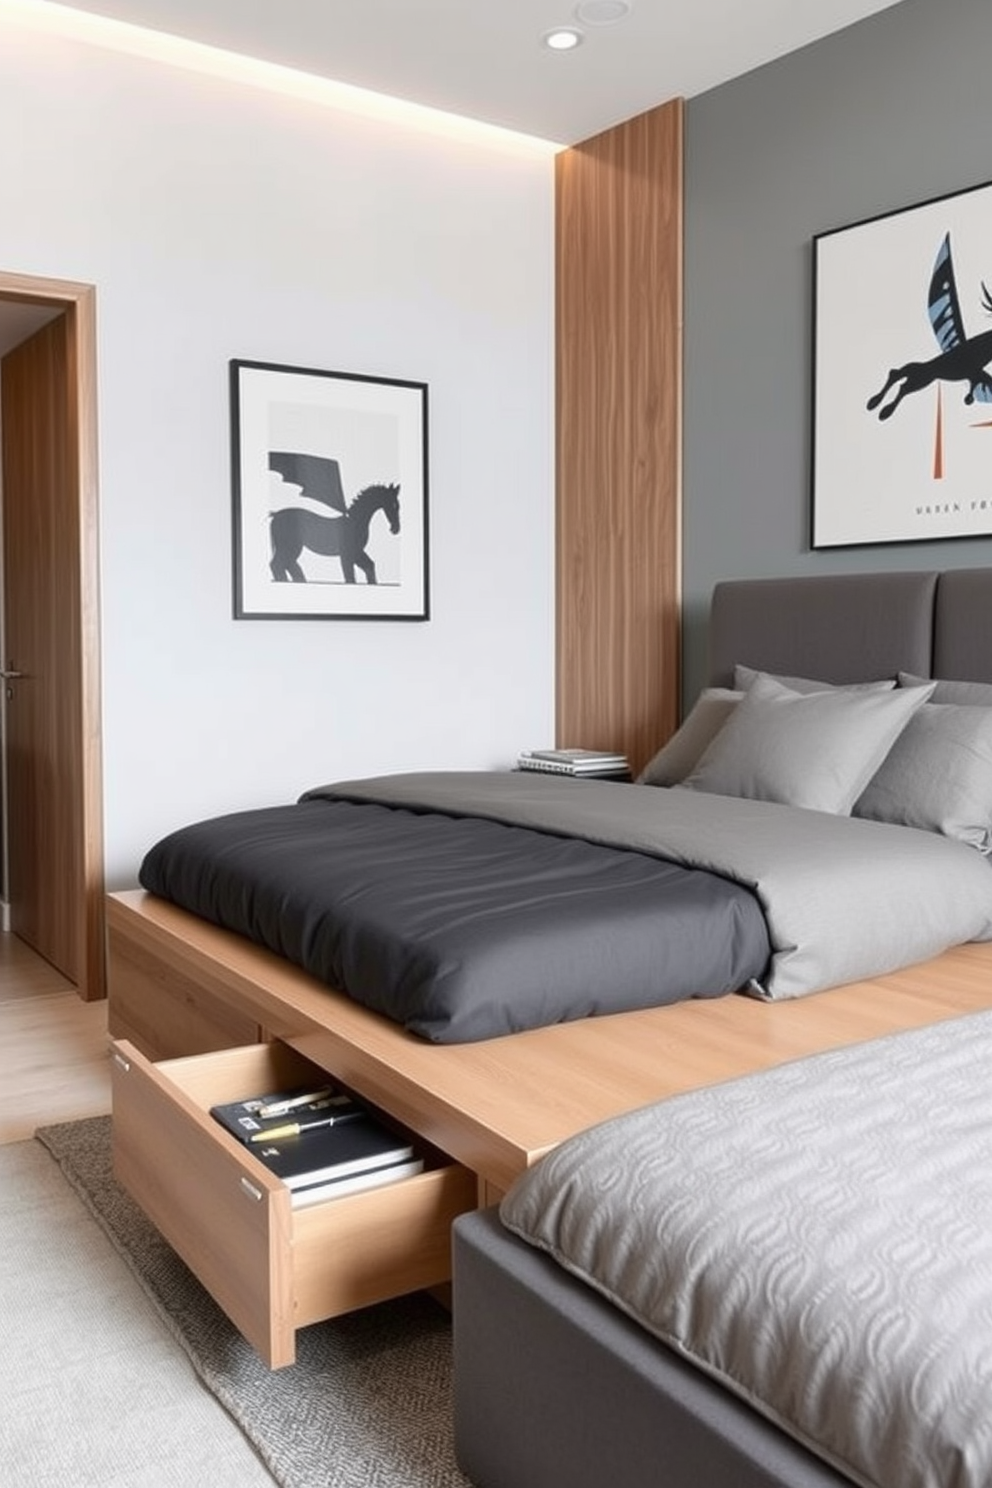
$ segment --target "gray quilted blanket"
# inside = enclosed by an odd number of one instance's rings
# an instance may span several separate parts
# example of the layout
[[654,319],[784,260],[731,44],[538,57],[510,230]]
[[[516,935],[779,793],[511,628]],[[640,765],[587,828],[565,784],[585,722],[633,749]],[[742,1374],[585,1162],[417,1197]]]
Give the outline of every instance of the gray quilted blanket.
[[988,1488],[992,1481],[992,1013],[983,1013],[815,1057],[667,1101],[601,1125],[563,1144],[517,1182],[502,1204],[501,1217],[511,1231],[547,1252],[673,1348],[865,1488]]
[[769,803],[674,789],[568,780],[531,773],[444,772],[398,775],[337,784],[325,790],[336,796],[466,813],[550,831],[581,834],[583,839],[654,854],[690,867],[714,872],[755,891],[764,911],[773,951],[769,973],[756,992],[771,999],[787,998],[886,973],[928,959],[956,944],[992,939],[992,864],[973,848],[929,832]]

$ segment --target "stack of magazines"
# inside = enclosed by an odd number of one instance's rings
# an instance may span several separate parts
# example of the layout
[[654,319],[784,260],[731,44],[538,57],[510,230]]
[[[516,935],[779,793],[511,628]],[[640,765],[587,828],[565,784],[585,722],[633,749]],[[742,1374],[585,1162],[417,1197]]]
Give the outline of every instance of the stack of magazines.
[[598,777],[630,779],[629,763],[625,755],[615,752],[574,748],[524,751],[518,756],[517,765],[519,769],[587,778]]
[[213,1106],[210,1113],[258,1159],[290,1188],[293,1208],[411,1177],[425,1166],[406,1137],[398,1136],[370,1111],[347,1094],[329,1088],[271,1093]]

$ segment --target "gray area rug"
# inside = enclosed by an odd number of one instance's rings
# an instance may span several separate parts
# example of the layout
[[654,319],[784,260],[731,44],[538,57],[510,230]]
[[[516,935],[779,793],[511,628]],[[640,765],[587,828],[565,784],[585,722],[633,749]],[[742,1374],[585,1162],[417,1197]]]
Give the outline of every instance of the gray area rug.
[[279,1371],[269,1371],[170,1247],[113,1178],[109,1116],[41,1128],[36,1134],[117,1248],[188,1355],[201,1379],[231,1414],[278,1483],[288,1488],[469,1488],[454,1459],[451,1426],[451,1331],[448,1313],[422,1293],[303,1329],[297,1335],[297,1363]]
[[4,1488],[258,1488],[273,1488],[275,1480],[245,1434],[192,1368],[189,1358],[104,1230],[39,1142],[28,1139],[0,1145],[0,1482]]

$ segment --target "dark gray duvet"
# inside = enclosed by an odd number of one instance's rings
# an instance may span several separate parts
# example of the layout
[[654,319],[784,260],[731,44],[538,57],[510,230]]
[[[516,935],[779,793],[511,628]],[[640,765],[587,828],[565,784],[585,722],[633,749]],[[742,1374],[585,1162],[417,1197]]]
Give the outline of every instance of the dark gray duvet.
[[[580,812],[575,836],[460,810],[456,798],[442,810],[350,798],[348,785],[311,791],[296,804],[230,814],[179,829],[150,849],[140,870],[143,887],[298,964],[316,977],[433,1042],[469,1042],[574,1019],[729,993],[764,975],[771,953],[764,915],[753,890],[728,878],[583,836]],[[612,791],[617,805],[629,787],[554,781],[548,788],[579,803],[583,792]]]

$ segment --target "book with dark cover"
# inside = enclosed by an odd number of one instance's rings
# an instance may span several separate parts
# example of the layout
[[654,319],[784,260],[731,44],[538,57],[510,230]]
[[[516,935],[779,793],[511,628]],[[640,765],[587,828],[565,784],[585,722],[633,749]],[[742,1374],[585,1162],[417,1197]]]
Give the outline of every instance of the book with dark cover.
[[413,1145],[403,1137],[399,1137],[369,1114],[362,1114],[337,1123],[302,1131],[295,1136],[251,1143],[250,1151],[291,1189],[298,1189],[407,1161],[414,1156]]
[[392,1163],[382,1167],[293,1189],[291,1193],[291,1206],[296,1208],[330,1200],[349,1194],[387,1185],[418,1174],[424,1170],[424,1159],[411,1158],[402,1162]]
[[[319,1093],[314,1086],[308,1090],[292,1090],[264,1094],[237,1102],[223,1103],[211,1107],[211,1115],[241,1142],[254,1144],[255,1134],[268,1130],[275,1130],[293,1122],[306,1122],[355,1112],[364,1109],[350,1097],[329,1087]],[[270,1107],[274,1108],[276,1114],[265,1116],[260,1113]],[[301,1096],[313,1093],[314,1099],[302,1101]]]

